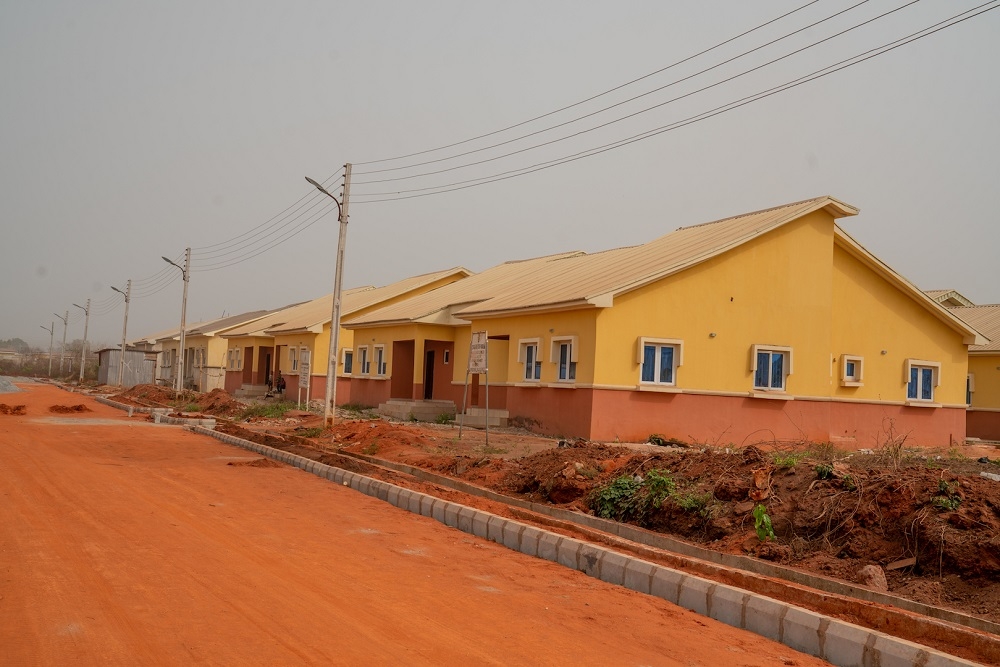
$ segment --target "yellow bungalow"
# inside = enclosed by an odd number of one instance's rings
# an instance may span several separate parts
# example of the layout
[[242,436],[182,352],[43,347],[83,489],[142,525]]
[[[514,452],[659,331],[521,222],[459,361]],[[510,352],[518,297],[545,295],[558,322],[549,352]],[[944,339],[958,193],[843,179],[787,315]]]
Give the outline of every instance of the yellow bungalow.
[[967,386],[967,403],[969,404],[967,416],[967,436],[987,440],[1000,441],[1000,304],[975,306],[970,304],[966,306],[952,307],[951,311],[991,340],[985,344],[972,346],[969,351],[969,362]]
[[[332,316],[332,295],[327,295],[279,312],[249,327],[230,332],[227,386],[245,388],[248,384],[252,393],[273,376],[275,383],[280,373],[286,384],[285,397],[298,398],[302,368],[307,367],[309,377],[301,391],[302,400],[324,399],[326,391],[326,378]],[[404,279],[383,287],[368,286],[346,290],[342,293],[341,316],[342,323],[357,315],[463,279],[471,274],[467,269],[457,267]],[[351,353],[353,334],[342,327],[340,332],[337,398],[339,405],[351,402],[351,377],[354,365]]]
[[[720,444],[775,440],[832,441],[846,446],[875,447],[893,435],[908,434],[909,442],[943,445],[965,439],[965,387],[969,346],[987,342],[976,330],[925,295],[846,234],[834,221],[857,214],[857,209],[827,196],[677,230],[643,245],[593,254],[573,253],[530,261],[509,280],[484,285],[484,293],[455,297],[447,307],[420,315],[414,304],[429,295],[354,319],[348,326],[372,340],[370,377],[380,379],[394,398],[409,381],[412,398],[428,395],[425,359],[405,354],[418,324],[430,335],[429,325],[445,325],[452,336],[450,383],[463,386],[471,331],[489,332],[490,405],[545,433],[605,440],[644,440],[652,434],[694,442]],[[381,346],[383,363],[375,363]]]
[[[227,342],[222,336],[229,330],[259,319],[270,311],[259,310],[200,323],[188,326],[185,333],[184,378],[183,386],[202,392],[208,392],[225,386]],[[169,360],[170,379],[176,378],[176,369],[180,343],[178,330],[174,330],[171,334],[158,340],[162,345],[162,357]]]

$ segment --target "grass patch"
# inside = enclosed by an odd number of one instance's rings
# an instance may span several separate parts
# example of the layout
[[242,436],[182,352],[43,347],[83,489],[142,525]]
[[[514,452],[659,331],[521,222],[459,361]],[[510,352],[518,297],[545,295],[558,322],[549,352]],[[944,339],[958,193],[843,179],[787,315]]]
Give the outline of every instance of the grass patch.
[[274,403],[261,403],[249,406],[241,412],[238,417],[238,421],[245,421],[252,418],[282,418],[289,411],[296,408],[296,403],[282,401]]
[[324,431],[324,427],[314,427],[300,430],[295,432],[295,435],[302,437],[309,438],[313,438],[317,437]]
[[380,446],[376,437],[374,440],[366,445],[362,449],[362,453],[369,455],[374,455],[378,453]]
[[793,468],[806,456],[806,452],[800,452],[796,453],[776,453],[772,455],[772,459],[776,467],[784,469],[789,469]]
[[449,413],[440,413],[435,419],[435,423],[443,425],[450,424],[454,422],[454,416]]
[[185,406],[182,411],[185,412],[201,412],[202,409],[201,406],[196,403],[192,403]]

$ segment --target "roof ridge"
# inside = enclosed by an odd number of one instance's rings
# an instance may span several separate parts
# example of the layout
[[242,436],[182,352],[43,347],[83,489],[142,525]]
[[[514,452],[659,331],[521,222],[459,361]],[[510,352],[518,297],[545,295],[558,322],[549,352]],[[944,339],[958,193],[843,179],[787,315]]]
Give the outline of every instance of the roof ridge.
[[837,201],[832,196],[826,195],[810,198],[803,200],[774,206],[754,211],[739,214],[707,222],[686,226],[679,227],[676,231],[697,228],[737,219],[743,218],[767,212],[801,205],[826,199]]

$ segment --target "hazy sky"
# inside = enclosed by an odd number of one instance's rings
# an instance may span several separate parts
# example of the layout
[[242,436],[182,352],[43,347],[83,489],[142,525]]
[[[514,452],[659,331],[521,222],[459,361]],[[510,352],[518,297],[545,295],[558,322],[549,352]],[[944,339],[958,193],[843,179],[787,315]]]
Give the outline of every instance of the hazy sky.
[[[956,288],[979,304],[1000,302],[996,256],[1000,241],[995,205],[1000,147],[1000,8],[815,81],[608,152],[510,179],[432,196],[368,203],[362,194],[415,190],[523,169],[683,121],[881,46],[982,4],[955,0],[873,0],[740,58],[733,57],[858,4],[858,0],[722,2],[402,2],[68,2],[0,2],[0,310],[0,338],[18,337],[46,347],[52,313],[71,309],[69,340],[83,336],[83,313],[70,305],[93,299],[89,338],[101,344],[120,340],[123,306],[111,287],[138,280],[129,315],[129,339],[175,326],[180,315],[181,275],[161,260],[195,247],[187,314],[189,322],[313,298],[331,291],[337,234],[335,212],[318,219],[303,216],[325,202],[302,178],[329,179],[347,161],[355,164],[344,286],[388,283],[407,276],[459,265],[478,271],[502,261],[570,250],[594,251],[645,242],[677,228],[828,193],[862,209],[861,215],[841,222],[850,234],[921,288]],[[558,114],[452,148],[392,162],[361,165],[463,141],[565,107],[687,58],[807,4],[796,13],[693,59]],[[900,10],[767,66],[761,65],[902,6]],[[363,184],[483,161],[479,165],[406,180]],[[469,155],[390,172],[362,174],[477,150]],[[656,105],[661,106],[589,132],[577,133]]]

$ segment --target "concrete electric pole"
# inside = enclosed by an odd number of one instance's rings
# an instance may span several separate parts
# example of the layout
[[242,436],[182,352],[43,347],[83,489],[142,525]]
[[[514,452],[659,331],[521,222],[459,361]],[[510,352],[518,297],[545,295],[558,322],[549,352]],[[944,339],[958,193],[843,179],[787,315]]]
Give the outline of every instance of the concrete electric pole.
[[127,322],[130,299],[131,285],[130,278],[127,282],[126,291],[123,292],[112,285],[111,289],[123,295],[125,300],[125,307],[123,323],[123,328],[119,368],[118,381],[117,385],[123,388],[126,347],[126,342]]
[[51,378],[52,364],[52,352],[54,332],[54,320],[48,328],[41,325],[40,324],[40,328],[42,328],[50,333],[50,343],[48,355],[49,360],[48,371],[48,377]]
[[176,379],[175,389],[179,394],[183,389],[183,384],[185,368],[185,347],[186,343],[185,334],[186,303],[188,290],[191,256],[191,249],[189,246],[185,252],[185,266],[181,267],[165,256],[160,256],[168,263],[182,270],[183,286],[182,304],[180,326],[180,339],[179,366]]
[[330,341],[328,355],[328,364],[326,384],[326,402],[324,420],[325,426],[332,426],[335,422],[336,396],[336,375],[338,364],[340,318],[341,314],[342,276],[346,243],[352,164],[348,162],[345,166],[345,174],[343,194],[340,201],[319,183],[306,176],[306,180],[337,203],[339,211],[339,233],[335,271]]
[[82,384],[84,380],[86,354],[87,340],[89,325],[89,316],[91,300],[88,298],[86,302],[86,307],[80,306],[74,303],[74,306],[84,310],[85,314],[85,327],[81,355],[81,365],[79,375],[79,383]]
[[63,365],[66,349],[66,339],[68,324],[68,309],[63,317],[55,313],[53,314],[64,322],[64,332],[62,342],[60,358],[59,371],[60,378],[63,378]]

